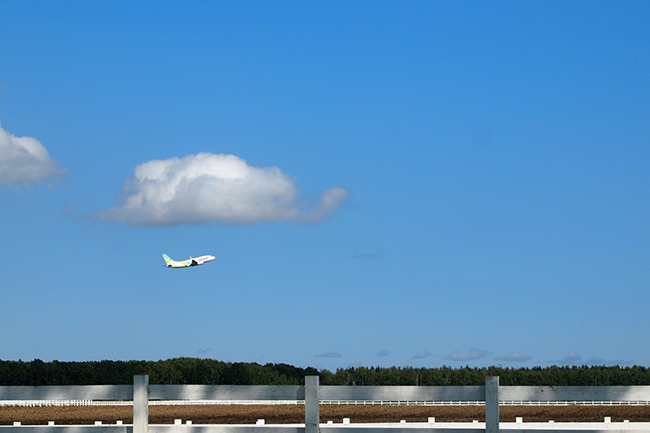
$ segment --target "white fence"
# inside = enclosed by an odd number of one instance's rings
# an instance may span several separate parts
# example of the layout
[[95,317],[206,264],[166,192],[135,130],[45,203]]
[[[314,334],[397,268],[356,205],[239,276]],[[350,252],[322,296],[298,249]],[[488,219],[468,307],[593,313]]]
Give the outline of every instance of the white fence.
[[[127,401],[133,405],[133,424],[78,426],[49,425],[45,426],[0,426],[0,433],[363,433],[362,430],[375,430],[381,433],[418,433],[413,430],[425,430],[429,433],[497,433],[501,430],[515,430],[519,433],[551,433],[578,432],[582,433],[615,432],[650,432],[650,423],[525,423],[520,419],[515,423],[499,423],[499,405],[510,403],[547,404],[551,402],[612,402],[628,404],[650,401],[650,386],[610,387],[599,386],[587,387],[571,387],[499,386],[499,377],[488,377],[484,386],[319,386],[318,376],[307,376],[305,386],[242,386],[220,385],[148,385],[148,376],[134,376],[134,385],[11,387],[0,387],[0,401]],[[254,425],[196,425],[188,424],[158,425],[149,423],[149,406],[157,403],[167,404],[171,401],[197,401],[222,402],[245,401],[304,402],[306,423],[295,425],[266,425],[262,422]],[[434,417],[425,423],[385,423],[379,424],[319,423],[321,403],[344,402],[398,402],[472,402],[485,405],[486,421],[482,423],[436,423]]]
[[[0,400],[0,407],[62,407],[85,406],[133,406],[133,401],[72,400]],[[149,402],[149,406],[166,406],[221,405],[304,405],[304,401],[300,400],[155,400]],[[321,404],[331,404],[325,403],[321,402]]]
[[[320,405],[332,405],[395,406],[485,406],[485,401],[403,401],[381,400],[320,400]],[[133,401],[73,400],[0,400],[0,407],[52,407],[99,406],[133,406]],[[187,406],[222,405],[305,405],[304,400],[154,400],[149,402],[149,406]],[[650,406],[650,401],[507,401],[499,400],[500,406]]]

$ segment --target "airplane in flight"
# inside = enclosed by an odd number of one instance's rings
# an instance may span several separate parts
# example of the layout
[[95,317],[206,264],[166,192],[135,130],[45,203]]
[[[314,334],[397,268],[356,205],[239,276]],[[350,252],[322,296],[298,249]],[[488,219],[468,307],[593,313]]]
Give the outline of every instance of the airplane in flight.
[[215,259],[216,257],[212,255],[206,255],[194,258],[190,256],[189,260],[175,261],[165,254],[162,255],[166,263],[166,267],[171,268],[180,268],[198,266],[211,261]]

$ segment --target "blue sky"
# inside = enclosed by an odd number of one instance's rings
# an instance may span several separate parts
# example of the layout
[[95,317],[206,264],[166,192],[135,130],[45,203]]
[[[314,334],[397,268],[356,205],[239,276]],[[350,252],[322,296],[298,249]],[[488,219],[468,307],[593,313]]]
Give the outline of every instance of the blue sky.
[[[282,1],[159,2],[7,1],[0,3],[0,329],[0,359],[46,360],[161,359],[184,356],[326,368],[357,366],[547,366],[553,364],[650,365],[650,351],[641,336],[650,326],[650,74],[650,6],[649,2],[559,1],[448,2],[426,1]],[[201,267],[181,270],[163,268],[162,252],[180,260],[192,255],[215,254],[218,259]]]

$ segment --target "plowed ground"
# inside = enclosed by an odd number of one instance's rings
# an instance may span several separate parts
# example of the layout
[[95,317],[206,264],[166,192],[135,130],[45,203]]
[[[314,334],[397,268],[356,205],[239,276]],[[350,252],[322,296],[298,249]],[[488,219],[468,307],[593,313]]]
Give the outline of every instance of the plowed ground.
[[[279,406],[245,405],[232,406],[220,405],[206,405],[202,406],[149,406],[149,423],[154,424],[173,424],[175,419],[191,420],[193,424],[254,424],[259,419],[264,419],[267,424],[297,424],[304,423],[304,406],[283,405]],[[485,421],[485,406],[350,406],[320,405],[320,422],[332,421],[340,424],[343,418],[350,418],[351,423],[396,422],[403,420],[410,422],[427,422],[428,417],[435,417],[436,422],[470,422],[474,420]],[[650,422],[650,406],[500,406],[500,421],[505,422],[515,422],[515,417],[523,417],[524,422],[545,422],[552,420],[559,422],[602,422],[605,417],[611,417],[611,422],[621,422],[626,419],[632,422]],[[58,425],[75,425],[92,424],[96,421],[101,421],[105,424],[113,424],[120,419],[126,424],[132,423],[133,408],[129,406],[111,406],[91,407],[44,407],[36,408],[14,407],[0,407],[0,425],[10,425],[19,420],[23,425],[45,425],[52,420]]]

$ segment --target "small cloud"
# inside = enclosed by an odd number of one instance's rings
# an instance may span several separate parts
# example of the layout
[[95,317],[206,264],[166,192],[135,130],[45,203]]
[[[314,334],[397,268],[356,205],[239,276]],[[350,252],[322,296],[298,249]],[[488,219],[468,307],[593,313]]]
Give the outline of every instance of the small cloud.
[[298,192],[293,179],[276,167],[254,167],[235,155],[201,153],[180,158],[147,161],[135,167],[133,178],[128,180],[125,187],[126,199],[122,204],[97,213],[96,217],[102,220],[127,223],[136,226],[167,226],[210,223],[223,224],[254,224],[295,220],[306,223],[316,223],[335,211],[347,200],[349,194],[344,188],[336,187],[323,192],[319,203],[311,205],[297,200]]
[[482,358],[486,356],[486,353],[487,352],[472,348],[465,352],[461,352],[455,351],[450,354],[449,359],[456,361],[467,361]]
[[30,186],[43,180],[50,178],[63,176],[67,170],[54,161],[50,159],[48,151],[37,139],[25,136],[21,137],[17,137],[3,129],[0,124],[0,184],[4,184],[10,186],[21,184],[25,186]]
[[562,360],[560,362],[563,364],[575,364],[581,361],[582,357],[575,351],[573,352],[572,352],[568,355]]
[[377,249],[374,253],[356,254],[347,256],[348,258],[355,259],[360,259],[369,261],[374,260],[380,260],[384,258],[385,254],[385,252],[379,249]]
[[341,358],[342,356],[339,352],[329,351],[325,352],[324,353],[315,355],[315,357],[330,358]]
[[579,363],[582,359],[582,357],[576,352],[578,351],[573,351],[562,359],[563,360],[554,360],[548,361],[549,363],[554,364],[561,365],[574,364]]
[[496,357],[495,360],[501,361],[514,362],[523,362],[527,361],[531,359],[531,357],[525,354],[518,352],[514,352],[508,355],[501,355]]
[[380,357],[388,356],[389,352],[388,350],[380,350],[376,355]]
[[197,353],[205,354],[211,351],[212,349],[212,347],[207,347],[209,348],[202,348],[198,349]]
[[427,358],[430,354],[431,353],[427,350],[422,350],[420,351],[414,355],[413,355],[412,359],[422,359]]
[[586,361],[585,362],[586,365],[611,366],[620,366],[629,365],[633,362],[624,360],[607,360],[597,357],[593,357]]
[[587,360],[583,361],[581,355],[576,352],[578,351],[573,351],[562,359],[560,360],[555,360],[547,361],[548,363],[558,365],[574,365],[578,364],[585,365],[616,366],[630,365],[633,362],[624,360],[607,360],[597,357],[593,357]]
[[303,212],[299,217],[302,222],[309,223],[317,223],[335,211],[348,199],[349,195],[348,191],[339,187],[335,187],[324,191],[321,195],[321,199],[319,204],[314,207]]

